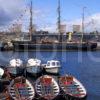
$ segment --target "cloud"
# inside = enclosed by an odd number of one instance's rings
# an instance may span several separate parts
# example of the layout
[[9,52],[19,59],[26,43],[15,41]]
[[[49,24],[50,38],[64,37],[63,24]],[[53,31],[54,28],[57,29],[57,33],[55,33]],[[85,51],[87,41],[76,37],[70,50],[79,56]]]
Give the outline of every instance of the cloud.
[[[46,12],[41,9],[33,9],[33,25],[35,25],[37,29],[38,30],[39,30],[46,24],[45,21],[46,15],[42,12]],[[28,28],[29,30],[30,18],[30,9],[28,8],[22,19],[23,29],[23,31],[27,31],[25,32],[29,31]]]
[[24,1],[22,0],[0,0],[0,26],[4,26],[4,25],[8,24],[15,19],[20,15],[24,7]]
[[4,25],[11,20],[11,16],[8,16],[10,15],[6,12],[5,11],[5,10],[1,8],[0,11],[0,25]]
[[[88,30],[95,30],[100,31],[100,13],[96,13],[98,14],[95,14],[91,16],[88,17],[86,21],[87,23],[91,22],[90,23],[88,26],[87,24],[88,28],[87,26]],[[91,20],[90,21],[90,19],[91,19]]]
[[[94,30],[100,31],[100,13],[95,13],[97,14],[94,14],[90,16],[85,17],[84,26],[85,24],[85,32],[89,32],[96,31]],[[69,27],[73,27],[71,26],[74,25],[81,25],[82,27],[82,18],[78,18],[80,19],[71,20],[73,21],[66,22],[68,27],[70,28],[67,28],[72,31],[72,28]]]
[[[97,14],[94,14],[90,16],[85,17],[84,26],[85,24],[85,32],[91,32],[96,31],[96,30],[100,32],[100,13],[95,13]],[[77,18],[79,19],[75,19],[71,21],[66,21],[62,22],[62,24],[66,24],[66,30],[69,31],[73,31],[73,25],[78,25],[82,26],[82,18]],[[47,25],[44,27],[42,27],[42,29],[50,32],[56,32],[57,31],[56,28],[57,30],[57,25],[51,24],[52,25]]]
[[48,31],[52,33],[55,32],[57,32],[57,26],[53,24],[51,25],[44,25],[46,26],[39,28],[42,30]]

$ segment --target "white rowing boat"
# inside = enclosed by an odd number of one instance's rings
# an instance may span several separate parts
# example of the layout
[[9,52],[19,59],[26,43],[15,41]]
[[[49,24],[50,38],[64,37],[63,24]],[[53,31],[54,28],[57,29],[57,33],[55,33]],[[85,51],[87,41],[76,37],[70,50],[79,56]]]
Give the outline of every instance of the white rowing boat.
[[63,94],[66,98],[68,96],[73,98],[80,99],[85,98],[87,94],[86,90],[82,84],[82,83],[78,81],[75,77],[66,75],[67,76],[64,76],[60,77],[59,82],[59,84],[63,92]]
[[13,80],[11,82],[9,86],[9,90],[8,88],[9,92],[9,93],[12,99],[15,100],[33,100],[33,99],[35,96],[35,92],[34,88],[31,83],[30,81],[23,77],[18,77]]
[[35,87],[37,95],[39,95],[37,96],[41,98],[39,99],[48,100],[52,100],[56,98],[57,98],[58,94],[59,96],[60,91],[59,87],[56,81],[53,77],[46,75],[42,76],[41,77],[37,79]]

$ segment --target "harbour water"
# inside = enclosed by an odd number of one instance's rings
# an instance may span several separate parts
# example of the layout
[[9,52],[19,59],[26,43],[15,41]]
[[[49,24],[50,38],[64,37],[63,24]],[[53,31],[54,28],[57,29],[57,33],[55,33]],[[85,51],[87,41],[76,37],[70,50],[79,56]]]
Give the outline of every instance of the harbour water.
[[90,52],[92,51],[87,52],[83,52],[79,51],[79,52],[74,51],[60,52],[48,52],[50,51],[46,52],[41,52],[37,51],[39,52],[0,52],[0,64],[4,66],[6,66],[8,64],[9,60],[11,60],[13,58],[18,58],[22,59],[26,64],[26,62],[28,59],[29,58],[34,58],[34,57],[42,60],[43,63],[45,63],[49,60],[53,59],[60,60],[62,65],[62,68],[60,73],[62,74],[66,74],[66,73],[74,76],[81,81],[84,86],[85,86],[87,90],[88,96],[87,100],[99,100],[100,98],[100,51],[96,51]]

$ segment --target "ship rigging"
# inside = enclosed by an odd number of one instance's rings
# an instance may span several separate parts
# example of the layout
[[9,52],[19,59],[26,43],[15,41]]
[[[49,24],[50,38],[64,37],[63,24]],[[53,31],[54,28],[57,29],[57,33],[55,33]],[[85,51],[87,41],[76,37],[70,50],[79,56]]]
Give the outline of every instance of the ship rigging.
[[33,10],[32,12],[33,6],[32,8],[33,5],[32,0],[31,0],[30,13],[30,26],[29,30],[30,36],[30,41],[32,41],[32,36],[33,24]]

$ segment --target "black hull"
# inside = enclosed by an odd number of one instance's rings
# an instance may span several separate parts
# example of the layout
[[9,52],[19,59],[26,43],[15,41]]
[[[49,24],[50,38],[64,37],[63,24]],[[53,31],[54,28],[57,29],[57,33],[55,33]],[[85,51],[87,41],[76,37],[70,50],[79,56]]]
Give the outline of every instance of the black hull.
[[97,43],[62,43],[48,44],[38,44],[30,43],[26,42],[28,43],[24,42],[13,42],[14,50],[17,51],[25,51],[23,50],[28,51],[28,50],[39,51],[46,51],[51,50],[49,51],[53,50],[51,51],[55,50],[59,51],[68,50],[95,50],[97,47]]

